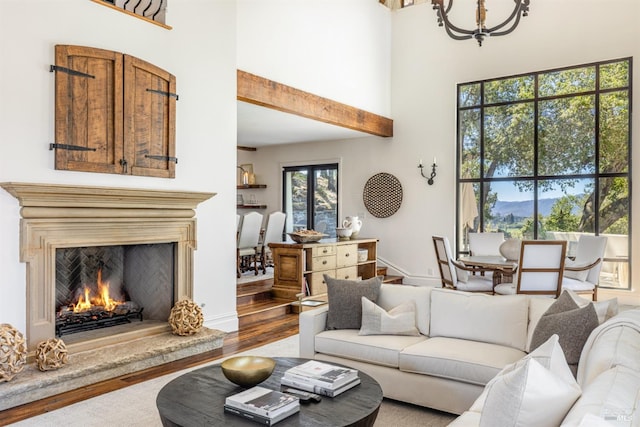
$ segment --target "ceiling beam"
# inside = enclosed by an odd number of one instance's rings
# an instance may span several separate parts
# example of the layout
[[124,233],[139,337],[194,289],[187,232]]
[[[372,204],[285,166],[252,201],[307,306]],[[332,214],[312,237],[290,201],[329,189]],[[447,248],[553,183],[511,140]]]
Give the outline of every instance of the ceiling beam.
[[242,101],[338,126],[382,137],[393,137],[393,120],[385,117],[300,90],[256,75],[237,69],[237,99]]

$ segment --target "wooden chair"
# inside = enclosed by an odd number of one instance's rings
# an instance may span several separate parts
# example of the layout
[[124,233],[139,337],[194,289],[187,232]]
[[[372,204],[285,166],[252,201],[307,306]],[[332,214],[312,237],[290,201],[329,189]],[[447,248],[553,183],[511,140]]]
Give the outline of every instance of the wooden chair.
[[237,277],[240,278],[242,270],[246,270],[250,269],[252,264],[256,275],[258,274],[258,245],[260,237],[263,215],[257,212],[251,212],[244,215],[241,222],[237,245]]
[[273,212],[268,216],[266,229],[258,249],[260,253],[260,261],[263,274],[266,273],[267,259],[271,252],[268,244],[272,242],[282,242],[284,229],[286,218],[286,213],[278,211],[277,212]]
[[468,273],[478,272],[493,271],[492,269],[481,269],[468,267],[453,260],[451,256],[451,251],[449,242],[446,237],[436,236],[432,236],[442,283],[442,287],[471,292],[492,292],[493,287],[493,283],[491,278],[483,276],[477,276]]
[[607,237],[602,236],[580,235],[578,242],[575,259],[566,261],[564,276],[562,282],[562,289],[567,289],[580,294],[590,294],[593,301],[597,301],[597,290],[602,263],[607,243]]
[[514,283],[503,283],[495,286],[494,293],[502,295],[517,294],[546,295],[556,298],[560,295],[562,284],[567,242],[563,240],[522,240],[516,279]]

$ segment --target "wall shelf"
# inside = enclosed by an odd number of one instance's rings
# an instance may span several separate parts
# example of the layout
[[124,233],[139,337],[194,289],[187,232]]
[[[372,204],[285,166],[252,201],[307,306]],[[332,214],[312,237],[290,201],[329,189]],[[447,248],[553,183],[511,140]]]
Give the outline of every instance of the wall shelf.
[[267,207],[267,205],[257,205],[247,204],[243,204],[241,205],[237,205],[237,208],[240,209],[266,209]]
[[267,188],[267,185],[265,184],[247,184],[245,185],[237,185],[237,189],[260,189]]

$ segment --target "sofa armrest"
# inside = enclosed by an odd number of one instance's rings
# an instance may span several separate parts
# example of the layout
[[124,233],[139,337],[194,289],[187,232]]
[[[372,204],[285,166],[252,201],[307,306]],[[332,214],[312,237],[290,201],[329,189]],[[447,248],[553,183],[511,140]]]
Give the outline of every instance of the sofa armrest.
[[299,338],[300,356],[298,357],[313,359],[315,354],[315,335],[325,330],[326,326],[328,306],[324,305],[316,309],[301,312],[299,315]]

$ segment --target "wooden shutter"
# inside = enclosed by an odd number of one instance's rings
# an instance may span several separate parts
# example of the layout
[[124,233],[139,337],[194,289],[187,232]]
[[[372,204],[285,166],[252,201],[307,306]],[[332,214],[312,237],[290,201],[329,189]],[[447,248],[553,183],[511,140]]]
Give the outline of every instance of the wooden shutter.
[[67,146],[66,148],[56,148],[55,159],[56,169],[108,173],[120,173],[120,162],[123,144],[122,109],[121,95],[123,86],[122,55],[118,53],[89,47],[58,45],[55,49],[55,63],[57,68],[55,80],[56,94],[55,127],[56,143],[58,147]]
[[128,55],[124,55],[125,83],[124,101],[125,155],[133,175],[175,178],[175,135],[176,81],[175,76],[151,64],[139,59]]

